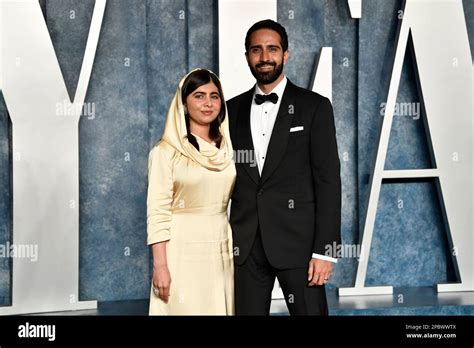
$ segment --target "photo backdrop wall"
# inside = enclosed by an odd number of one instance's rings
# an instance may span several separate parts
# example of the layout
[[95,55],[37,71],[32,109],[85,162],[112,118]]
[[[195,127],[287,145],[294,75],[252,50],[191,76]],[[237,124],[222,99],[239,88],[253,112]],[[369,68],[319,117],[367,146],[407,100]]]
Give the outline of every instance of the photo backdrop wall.
[[[218,73],[218,0],[108,0],[86,100],[86,107],[79,126],[80,171],[80,299],[105,301],[148,298],[151,270],[149,249],[146,245],[147,153],[160,138],[171,98],[181,77],[192,68],[205,67]],[[343,183],[342,235],[344,243],[356,246],[365,213],[368,183],[375,157],[376,145],[388,88],[402,0],[363,0],[362,19],[352,19],[346,1],[324,0],[277,0],[278,21],[287,28],[290,44],[290,58],[284,73],[297,85],[310,88],[318,56],[323,46],[333,47],[333,99]],[[367,280],[367,285],[428,286],[455,279],[434,181],[427,180],[383,185],[377,215]],[[94,0],[42,0],[41,4],[45,19],[70,96],[75,92],[94,4]],[[397,102],[411,107],[395,118],[390,140],[386,169],[427,168],[431,166],[422,119],[412,58],[407,53]],[[12,173],[11,124],[3,98],[0,103],[0,245],[11,241],[12,221],[11,188]],[[335,268],[332,285],[342,287],[353,286],[357,264],[356,257],[343,257]],[[10,305],[10,259],[0,257],[0,305]],[[474,1],[463,0],[472,56],[474,44]],[[239,44],[244,55],[244,37]]]

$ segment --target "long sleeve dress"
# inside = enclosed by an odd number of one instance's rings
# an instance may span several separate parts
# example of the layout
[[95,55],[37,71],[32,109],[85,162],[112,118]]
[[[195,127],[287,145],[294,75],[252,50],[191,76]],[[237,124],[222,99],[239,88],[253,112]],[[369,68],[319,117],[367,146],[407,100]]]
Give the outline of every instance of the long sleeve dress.
[[[209,170],[178,151],[163,139],[151,150],[149,158],[148,217],[148,245],[168,240],[166,247],[168,265],[171,277],[169,302],[165,303],[151,291],[149,313],[153,314],[184,315],[234,315],[234,297],[233,268],[231,231],[227,215],[227,207],[235,180],[236,171],[233,164],[220,171]],[[204,156],[215,153],[217,148],[196,136],[201,152]]]

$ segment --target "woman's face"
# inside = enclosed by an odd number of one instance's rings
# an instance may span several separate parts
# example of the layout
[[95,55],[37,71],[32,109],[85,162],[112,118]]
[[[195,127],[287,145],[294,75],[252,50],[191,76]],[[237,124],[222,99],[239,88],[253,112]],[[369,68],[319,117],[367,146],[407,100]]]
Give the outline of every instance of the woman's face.
[[190,118],[190,123],[195,123],[201,125],[208,125],[214,121],[220,112],[221,108],[221,98],[217,86],[212,82],[201,86],[191,93],[186,99],[185,105]]

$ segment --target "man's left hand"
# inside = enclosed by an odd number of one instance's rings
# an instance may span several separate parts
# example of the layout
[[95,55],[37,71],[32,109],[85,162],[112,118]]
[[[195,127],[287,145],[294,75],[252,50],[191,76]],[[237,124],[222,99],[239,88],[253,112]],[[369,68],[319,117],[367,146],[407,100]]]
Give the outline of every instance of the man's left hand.
[[309,263],[308,274],[308,280],[309,282],[308,286],[313,286],[326,284],[329,279],[331,275],[332,271],[332,262],[315,258],[312,258]]

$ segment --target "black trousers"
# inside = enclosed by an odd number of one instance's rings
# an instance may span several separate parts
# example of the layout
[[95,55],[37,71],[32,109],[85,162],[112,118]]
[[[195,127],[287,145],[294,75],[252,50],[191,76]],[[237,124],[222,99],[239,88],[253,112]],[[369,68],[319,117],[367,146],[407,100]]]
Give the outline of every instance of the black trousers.
[[307,267],[301,268],[280,270],[272,267],[268,261],[263,246],[260,231],[258,231],[250,253],[243,265],[235,265],[235,305],[236,315],[269,315],[271,302],[271,295],[275,280],[277,278],[281,286],[287,306],[291,315],[313,315],[324,316],[328,315],[328,310],[325,289],[324,285],[309,287],[307,279]]

